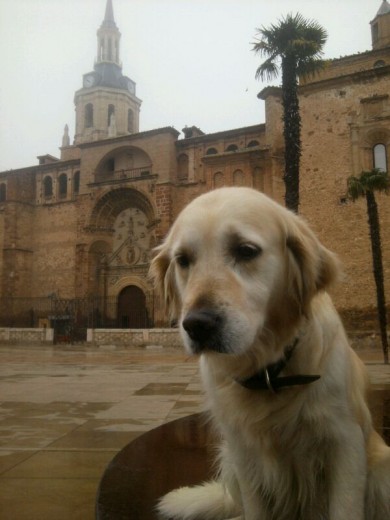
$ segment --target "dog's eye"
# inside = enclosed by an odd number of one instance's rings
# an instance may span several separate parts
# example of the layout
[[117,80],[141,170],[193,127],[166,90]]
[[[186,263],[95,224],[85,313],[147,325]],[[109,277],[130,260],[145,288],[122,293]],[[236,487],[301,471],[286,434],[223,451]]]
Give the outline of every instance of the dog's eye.
[[243,243],[234,247],[233,251],[233,255],[237,261],[249,261],[259,256],[261,252],[261,248],[255,245],[248,243]]
[[190,263],[190,259],[188,255],[184,253],[180,253],[175,256],[176,263],[182,268],[188,268]]

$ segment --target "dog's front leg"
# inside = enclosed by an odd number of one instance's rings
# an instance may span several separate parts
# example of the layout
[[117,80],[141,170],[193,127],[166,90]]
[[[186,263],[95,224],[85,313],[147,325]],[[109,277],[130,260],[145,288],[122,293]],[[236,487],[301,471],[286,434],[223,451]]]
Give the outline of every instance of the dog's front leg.
[[351,517],[355,520],[364,520],[364,503],[366,480],[366,458],[363,434],[359,426],[355,425],[346,425],[344,430],[347,434],[342,441],[337,442],[331,453],[329,470],[331,487],[330,489],[329,516],[330,520],[344,520]]
[[269,517],[260,493],[254,493],[253,483],[247,482],[246,467],[242,471],[236,471],[237,478],[241,496],[241,501],[244,514],[236,520],[268,520]]

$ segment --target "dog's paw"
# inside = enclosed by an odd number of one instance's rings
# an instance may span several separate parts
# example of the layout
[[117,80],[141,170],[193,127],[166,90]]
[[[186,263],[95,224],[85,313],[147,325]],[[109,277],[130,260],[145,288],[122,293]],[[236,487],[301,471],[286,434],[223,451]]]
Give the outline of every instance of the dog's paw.
[[226,520],[241,512],[234,503],[231,497],[220,483],[216,482],[210,482],[199,486],[179,488],[169,493],[161,498],[157,506],[157,510],[161,518],[167,520]]

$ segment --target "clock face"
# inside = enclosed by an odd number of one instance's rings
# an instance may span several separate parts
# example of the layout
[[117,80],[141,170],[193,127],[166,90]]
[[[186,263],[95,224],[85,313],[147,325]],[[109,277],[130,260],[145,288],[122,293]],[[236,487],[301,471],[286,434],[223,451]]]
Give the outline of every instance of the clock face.
[[95,81],[95,79],[93,75],[89,75],[84,77],[84,87],[88,88],[93,86]]
[[143,265],[148,263],[151,249],[154,244],[154,238],[152,233],[149,228],[149,222],[147,217],[143,211],[135,207],[131,207],[122,211],[117,217],[114,224],[113,253],[111,264],[113,266],[129,267],[135,265]]

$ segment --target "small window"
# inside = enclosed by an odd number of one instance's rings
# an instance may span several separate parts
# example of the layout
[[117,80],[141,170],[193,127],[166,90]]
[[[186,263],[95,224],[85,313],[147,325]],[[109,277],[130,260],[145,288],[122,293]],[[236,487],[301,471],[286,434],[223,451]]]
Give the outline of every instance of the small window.
[[110,37],[108,40],[108,61],[112,61],[112,40]]
[[45,198],[49,198],[52,197],[53,193],[53,186],[52,179],[50,176],[46,176],[43,181],[43,188],[44,196]]
[[90,103],[88,103],[85,107],[85,128],[89,128],[93,127],[93,105]]
[[181,154],[178,158],[178,179],[183,181],[188,179],[189,169],[189,160],[187,155],[185,154]]
[[119,62],[119,43],[116,39],[115,41],[115,60],[118,64]]
[[379,32],[378,23],[376,23],[372,25],[372,43],[376,43],[378,40],[379,36]]
[[6,201],[6,185],[5,183],[1,183],[0,186],[0,202],[2,202]]
[[213,183],[214,186],[212,187],[216,188],[223,187],[225,183],[224,180],[224,175],[222,172],[218,172],[214,174]]
[[65,173],[60,175],[58,180],[59,184],[58,191],[60,199],[61,198],[65,198],[67,195],[67,176]]
[[115,114],[115,106],[113,104],[109,104],[108,106],[108,110],[107,115],[108,115],[107,122],[107,127],[109,127],[110,126],[111,118],[112,115]]
[[80,183],[80,171],[76,171],[73,177],[73,192],[74,194],[78,194],[79,193]]
[[226,148],[227,153],[228,152],[236,151],[238,150],[238,146],[234,144],[232,144],[230,145]]
[[259,146],[259,142],[256,140],[252,140],[248,143],[247,147],[254,147]]
[[216,148],[210,147],[212,148],[207,149],[206,154],[207,155],[211,155],[218,154],[218,152]]
[[244,184],[245,176],[244,178],[244,173],[240,170],[236,170],[233,174],[233,185],[236,186],[243,186]]
[[384,67],[386,65],[385,61],[381,60],[378,60],[374,63],[373,68],[377,68]]
[[384,144],[380,143],[376,144],[373,148],[373,162],[374,168],[376,168],[382,171],[386,172],[387,170],[387,152],[386,147]]
[[134,131],[134,114],[132,110],[130,109],[128,109],[128,131],[129,133],[133,133]]
[[115,170],[115,160],[114,158],[110,158],[109,160],[108,158],[106,165],[107,163],[107,169],[109,173],[113,173]]

